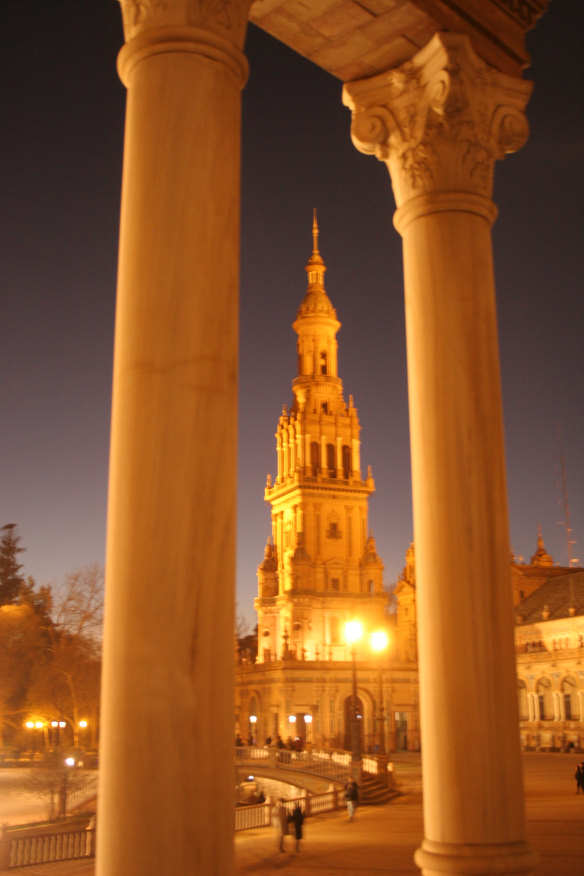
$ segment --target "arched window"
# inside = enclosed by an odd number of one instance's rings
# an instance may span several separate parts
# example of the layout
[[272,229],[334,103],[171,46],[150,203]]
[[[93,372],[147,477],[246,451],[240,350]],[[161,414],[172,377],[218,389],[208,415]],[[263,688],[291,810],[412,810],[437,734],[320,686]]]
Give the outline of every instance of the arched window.
[[572,678],[568,677],[562,681],[561,690],[563,699],[565,720],[579,720],[580,718],[578,712],[577,687],[576,683]]
[[336,477],[335,454],[335,448],[333,444],[327,444],[326,449],[327,466],[328,470],[328,476],[332,478]]
[[529,715],[528,708],[527,690],[525,682],[519,679],[518,684],[518,694],[519,714],[520,720],[528,720]]
[[312,476],[316,478],[319,468],[319,446],[318,442],[311,442],[310,448]]
[[345,479],[349,479],[351,472],[351,451],[349,446],[345,445],[342,448],[342,456],[343,476]]
[[319,359],[320,367],[320,374],[325,376],[328,372],[327,354],[325,351],[321,351]]
[[550,680],[546,678],[541,678],[536,685],[536,693],[539,705],[539,714],[540,720],[544,721],[553,719],[553,710],[551,686]]

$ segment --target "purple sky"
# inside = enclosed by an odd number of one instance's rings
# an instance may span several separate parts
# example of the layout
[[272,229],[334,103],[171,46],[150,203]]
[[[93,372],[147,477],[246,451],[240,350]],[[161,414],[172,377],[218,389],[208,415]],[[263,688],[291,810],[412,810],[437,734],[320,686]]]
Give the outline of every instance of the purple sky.
[[[111,369],[124,93],[115,71],[115,56],[123,40],[117,2],[65,0],[35,4],[7,0],[2,21],[12,44],[3,50],[2,231],[3,300],[1,334],[3,428],[0,434],[0,523],[18,522],[25,547],[25,571],[41,583],[60,580],[66,572],[93,561],[103,562]],[[393,199],[385,166],[353,149],[339,82],[252,27],[247,42],[252,75],[244,94],[238,575],[239,611],[251,619],[257,567],[270,524],[262,496],[266,473],[275,471],[274,432],[282,404],[290,402],[296,359],[292,322],[305,288],[304,264],[310,252],[312,207],[318,208],[329,295],[343,324],[339,337],[340,373],[359,410],[363,430],[362,463],[372,465],[378,488],[369,513],[390,586],[395,581],[412,535],[400,237],[392,228]],[[501,210],[494,230],[512,545],[526,560],[534,550],[537,525],[541,522],[547,547],[558,562],[567,562],[559,481],[560,433],[563,442],[576,555],[584,558],[584,518],[582,254],[583,71],[579,4],[554,3],[528,40],[534,63],[527,75],[537,83],[528,110],[532,134],[525,148],[496,167],[495,200]]]

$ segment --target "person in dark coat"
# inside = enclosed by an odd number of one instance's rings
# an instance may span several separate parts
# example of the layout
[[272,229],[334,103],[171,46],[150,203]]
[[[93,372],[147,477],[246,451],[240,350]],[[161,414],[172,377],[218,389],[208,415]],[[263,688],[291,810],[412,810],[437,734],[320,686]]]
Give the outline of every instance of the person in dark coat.
[[574,777],[576,781],[577,788],[576,793],[579,794],[581,790],[584,794],[584,762],[577,765]]
[[358,785],[354,780],[350,780],[345,787],[345,798],[350,821],[353,820],[359,797]]
[[291,815],[289,818],[290,822],[293,824],[296,844],[295,847],[296,852],[300,852],[300,844],[303,834],[303,824],[304,816],[302,811],[298,802],[297,802]]

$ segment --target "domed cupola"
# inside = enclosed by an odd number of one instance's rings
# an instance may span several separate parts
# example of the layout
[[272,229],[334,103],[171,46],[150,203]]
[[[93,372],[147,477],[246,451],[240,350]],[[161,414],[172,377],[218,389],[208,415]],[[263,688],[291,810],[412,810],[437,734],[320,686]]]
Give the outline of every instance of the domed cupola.
[[536,552],[532,556],[530,561],[532,565],[545,566],[552,566],[554,562],[552,557],[546,551],[542,535],[541,526],[538,527],[537,546]]
[[312,228],[313,246],[312,253],[305,267],[307,273],[308,285],[306,293],[297,311],[297,321],[294,325],[295,330],[298,331],[298,320],[326,317],[334,323],[334,331],[336,332],[340,326],[335,309],[325,290],[324,281],[324,275],[326,271],[326,266],[319,251],[318,241],[319,230],[315,208],[313,216],[313,224]]

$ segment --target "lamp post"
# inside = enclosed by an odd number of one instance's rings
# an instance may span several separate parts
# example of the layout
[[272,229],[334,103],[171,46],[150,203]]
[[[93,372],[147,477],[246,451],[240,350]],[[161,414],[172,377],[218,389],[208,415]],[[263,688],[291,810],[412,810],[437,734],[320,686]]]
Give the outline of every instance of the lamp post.
[[255,726],[258,720],[256,715],[252,713],[249,717],[250,728],[249,737],[251,741],[251,745],[256,743],[255,734]]
[[59,817],[66,818],[67,808],[67,802],[69,778],[69,770],[75,766],[75,757],[68,757],[63,760],[64,769],[62,773],[62,781],[59,790]]
[[351,714],[351,778],[356,782],[360,781],[361,775],[361,746],[360,733],[358,721],[357,690],[356,643],[361,640],[363,633],[363,628],[361,623],[357,620],[352,620],[345,623],[345,640],[351,647],[352,671],[352,691]]
[[[379,704],[378,711],[378,746],[379,754],[386,755],[384,723],[383,684],[381,662],[378,667],[378,700]],[[389,646],[389,636],[385,630],[378,630],[371,633],[369,638],[371,650],[381,655]]]

